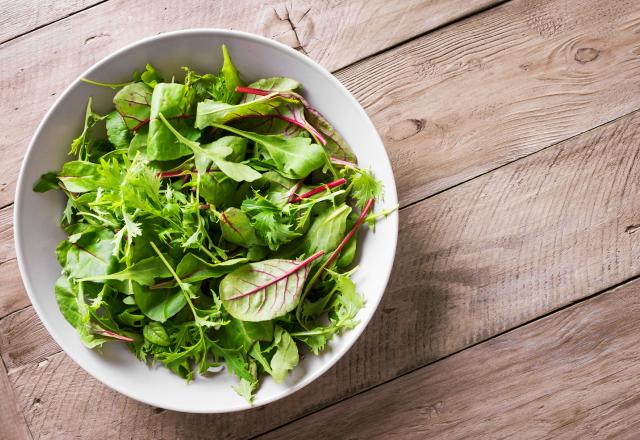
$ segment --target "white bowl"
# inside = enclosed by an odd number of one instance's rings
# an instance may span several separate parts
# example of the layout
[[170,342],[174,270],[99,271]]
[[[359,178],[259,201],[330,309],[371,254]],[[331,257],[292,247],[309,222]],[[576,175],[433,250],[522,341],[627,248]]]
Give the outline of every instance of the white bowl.
[[[28,295],[43,324],[62,349],[87,372],[105,384],[130,397],[157,407],[186,412],[213,413],[243,410],[253,407],[231,389],[236,380],[224,371],[211,378],[198,378],[189,384],[163,367],[151,368],[140,362],[120,342],[110,343],[100,352],[85,348],[73,329],[59,311],[53,292],[53,286],[61,271],[55,257],[55,246],[65,237],[58,222],[64,206],[63,197],[57,193],[38,194],[32,191],[32,186],[41,173],[59,169],[66,160],[70,141],[80,132],[87,99],[93,95],[95,111],[105,112],[109,109],[114,91],[85,84],[77,78],[64,92],[42,120],[29,146],[18,181],[15,204],[15,239],[18,263]],[[251,81],[262,77],[285,76],[297,79],[304,85],[304,94],[341,133],[353,149],[362,165],[369,166],[385,186],[385,199],[376,209],[397,204],[397,195],[391,167],[383,145],[371,121],[355,99],[330,73],[307,57],[284,45],[262,37],[236,31],[201,29],[167,33],[132,44],[100,61],[79,77],[115,83],[129,80],[134,69],[142,70],[148,61],[167,76],[174,74],[181,78],[180,66],[188,66],[202,72],[216,72],[221,64],[220,45],[226,44],[236,66],[245,80]],[[321,356],[306,355],[285,384],[277,384],[269,378],[264,380],[255,398],[253,406],[265,404],[286,396],[310,383],[334,365],[354,343],[372,317],[383,295],[392,267],[397,239],[398,217],[395,213],[377,224],[375,232],[367,231],[360,249],[360,268],[353,277],[359,290],[366,298],[366,306],[359,312],[360,325],[333,340]]]

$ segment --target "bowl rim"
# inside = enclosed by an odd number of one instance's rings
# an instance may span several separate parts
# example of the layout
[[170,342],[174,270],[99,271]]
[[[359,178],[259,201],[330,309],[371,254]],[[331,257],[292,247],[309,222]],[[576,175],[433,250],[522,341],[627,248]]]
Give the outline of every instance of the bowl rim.
[[23,235],[20,221],[23,191],[27,190],[24,180],[26,165],[35,150],[35,143],[53,113],[57,111],[66,96],[86,77],[110,62],[119,55],[136,47],[145,45],[149,42],[191,35],[209,35],[244,39],[274,47],[275,49],[286,52],[301,62],[318,71],[352,103],[369,130],[373,133],[383,147],[385,164],[390,171],[391,181],[385,183],[385,200],[397,204],[397,192],[392,167],[380,136],[371,120],[361,105],[342,83],[326,69],[317,62],[286,45],[275,40],[248,32],[218,28],[189,28],[150,36],[130,43],[104,57],[92,65],[73,80],[58,97],[39,123],[30,141],[21,164],[16,186],[13,221],[14,243],[19,271],[29,299],[39,318],[50,335],[66,355],[91,376],[110,388],[132,399],[153,406],[158,406],[172,411],[207,414],[237,412],[256,408],[279,400],[292,394],[313,382],[338,363],[360,337],[372,319],[386,290],[395,259],[398,235],[398,210],[394,211],[384,221],[391,222],[392,230],[388,245],[393,257],[382,278],[384,282],[382,294],[376,299],[367,301],[367,306],[371,308],[371,313],[363,317],[357,326],[349,331],[351,338],[335,352],[334,357],[325,363],[315,372],[280,392],[254,403],[232,404],[225,408],[213,411],[207,408],[176,406],[164,403],[160,405],[156,402],[146,398],[143,393],[132,392],[109,379],[108,374],[97,373],[89,368],[68,346],[62,337],[54,331],[54,327],[38,303],[37,296],[26,273],[26,263],[22,251],[22,239]]

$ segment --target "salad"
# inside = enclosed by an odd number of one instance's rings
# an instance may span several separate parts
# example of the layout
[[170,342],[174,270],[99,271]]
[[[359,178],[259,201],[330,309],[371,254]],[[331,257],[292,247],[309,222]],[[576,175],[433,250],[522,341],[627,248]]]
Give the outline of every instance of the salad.
[[299,94],[301,84],[293,79],[273,76],[245,85],[223,45],[223,65],[217,74],[202,74],[185,67],[183,80],[165,76],[149,64],[127,84],[106,84],[84,79],[86,83],[114,89],[113,111],[98,115],[88,100],[82,133],[71,142],[70,159],[58,172],[45,173],[34,185],[34,191],[60,190],[68,197],[60,224],[68,236],[55,249],[63,272],[53,289],[61,312],[87,347],[96,348],[109,341],[124,341],[141,361],[161,364],[187,380],[216,372],[222,364],[239,379],[235,389],[250,402],[263,376],[269,375],[281,383],[299,362],[301,349],[318,355],[333,336],[357,325],[356,315],[364,302],[351,278],[357,249],[357,237],[365,223],[372,229],[377,219],[391,213],[388,209],[372,215],[372,204],[382,196],[382,184],[367,170],[359,167],[352,150],[326,119]]

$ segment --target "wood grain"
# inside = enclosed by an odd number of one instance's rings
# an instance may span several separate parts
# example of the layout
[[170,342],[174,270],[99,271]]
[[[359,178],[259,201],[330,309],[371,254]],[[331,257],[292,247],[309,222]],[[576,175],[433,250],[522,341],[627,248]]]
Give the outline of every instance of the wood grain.
[[341,71],[337,75],[365,107],[377,126],[392,160],[402,206],[411,203],[640,108],[640,3],[636,1],[562,0],[530,1],[521,0],[511,2],[422,37]]
[[619,288],[503,335],[309,416],[258,438],[263,439],[336,438],[365,439],[452,439],[485,438],[551,439],[636,439],[640,428],[640,384],[637,379],[640,374],[640,353],[637,348],[640,331],[640,280],[635,280]]
[[7,316],[0,321],[0,354],[6,368],[10,371],[26,364],[40,362],[52,353],[60,351],[59,347],[49,335],[36,314],[33,307],[28,307]]
[[15,183],[22,157],[38,123],[63,89],[84,70],[113,51],[139,39],[167,31],[195,27],[217,27],[244,30],[274,38],[299,49],[329,69],[336,69],[463,16],[497,3],[502,0],[446,0],[389,2],[385,0],[329,1],[318,2],[274,0],[257,3],[250,0],[228,0],[212,3],[206,0],[193,0],[177,2],[171,0],[143,1],[111,0],[0,46],[0,88],[3,92],[0,109],[4,117],[0,119],[0,160],[4,171],[0,177],[0,207],[12,202]]
[[24,418],[17,407],[17,401],[15,397],[14,392],[8,379],[6,369],[0,360],[0,437],[4,440],[23,440],[32,438],[29,431]]
[[17,264],[17,260],[13,259],[0,265],[0,319],[9,314],[15,311],[23,308],[29,305],[29,300],[23,286]]
[[13,205],[8,206],[0,209],[0,264],[16,257],[14,245],[13,232]]
[[70,15],[80,10],[84,9],[101,1],[102,0],[24,0],[18,1],[2,0],[0,3],[0,10],[2,13],[0,16],[0,43],[26,33],[34,29],[45,25]]
[[[77,399],[84,401],[84,416],[98,425],[121,423],[133,438],[144,438],[144,427],[153,425],[158,433],[179,432],[189,438],[201,438],[214,430],[232,439],[255,435],[412,370],[623,281],[640,273],[640,244],[635,233],[640,203],[640,163],[637,159],[640,142],[640,113],[634,113],[402,210],[397,262],[389,289],[367,330],[343,360],[320,379],[291,397],[262,408],[224,417],[166,414],[157,418],[152,408],[127,400],[92,380],[59,353],[39,351],[33,347],[49,346],[47,333],[31,330],[16,346],[10,337],[1,351],[11,353],[10,378],[17,391],[27,419],[34,432],[50,433],[59,428],[49,414],[76,414]],[[65,417],[64,429],[79,431],[82,421]],[[35,399],[48,402],[46,407],[30,408]],[[59,398],[58,393],[70,396],[77,392],[77,398]],[[106,409],[103,401],[116,402]]]

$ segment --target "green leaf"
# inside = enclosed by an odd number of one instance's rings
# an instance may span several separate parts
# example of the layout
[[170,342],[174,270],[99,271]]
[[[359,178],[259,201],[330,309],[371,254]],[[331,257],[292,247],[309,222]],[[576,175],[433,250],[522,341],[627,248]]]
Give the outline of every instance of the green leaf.
[[196,166],[199,173],[206,173],[210,164],[213,162],[219,167],[221,171],[235,181],[254,181],[260,178],[261,174],[253,169],[249,166],[244,164],[232,162],[225,159],[228,156],[236,153],[235,147],[228,146],[232,143],[237,146],[238,142],[236,137],[227,136],[202,146],[197,142],[189,140],[183,136],[165,119],[164,115],[160,114],[160,119],[175,136],[178,141],[192,150],[195,156]]
[[116,262],[113,256],[113,242],[114,234],[110,231],[106,229],[86,225],[81,231],[74,231],[70,237],[59,244],[56,251],[60,263],[67,274],[72,277],[77,279],[95,276],[100,276],[108,274]]
[[305,245],[309,252],[315,252],[319,250],[323,250],[327,252],[334,250],[345,236],[347,219],[352,209],[347,205],[340,205],[335,207],[329,207],[318,215],[313,221],[304,239]]
[[196,128],[203,129],[214,124],[224,124],[235,119],[247,117],[266,116],[277,116],[280,108],[285,104],[299,102],[294,99],[276,94],[272,95],[262,96],[257,99],[235,105],[231,105],[226,103],[207,100],[198,103],[195,124]]
[[97,122],[103,119],[103,117],[92,110],[92,99],[91,96],[88,100],[87,106],[85,112],[84,127],[82,132],[79,137],[75,138],[71,143],[70,154],[78,154],[79,158],[84,159],[88,155],[87,150],[91,130]]
[[267,244],[271,250],[275,251],[283,244],[287,243],[302,235],[291,230],[291,225],[282,222],[282,220],[275,213],[267,211],[261,211],[253,217],[253,226],[258,234]]
[[254,380],[250,381],[246,379],[242,378],[238,385],[232,386],[235,391],[248,402],[252,402],[253,398],[253,393],[257,386],[257,381]]
[[131,140],[128,149],[128,156],[133,159],[139,154],[141,157],[141,159],[147,159],[146,152],[147,154],[148,129],[147,125],[141,129],[138,130]]
[[179,288],[161,289],[152,289],[133,283],[134,297],[137,305],[146,316],[155,321],[164,322],[176,314],[185,307],[187,303],[184,294]]
[[68,278],[63,275],[57,281],[54,289],[57,303],[61,312],[67,321],[75,328],[84,344],[89,348],[93,348],[101,345],[110,339],[93,334],[89,309],[85,301],[82,289],[75,283],[70,282]]
[[301,179],[305,178],[313,171],[322,167],[325,163],[325,153],[321,146],[311,142],[310,138],[302,137],[287,138],[281,135],[262,135],[219,124],[211,124],[212,126],[229,131],[253,141],[265,148],[271,158],[275,163],[279,170],[287,177],[295,179]]
[[243,379],[252,382],[256,382],[256,379],[252,373],[249,365],[245,357],[241,351],[237,349],[229,349],[214,343],[212,345],[212,350],[216,356],[221,357],[224,359],[227,370],[231,373],[235,374],[239,379]]
[[231,207],[220,214],[220,221],[222,236],[228,242],[245,247],[249,247],[263,244],[257,236],[253,227],[248,217],[244,212],[237,208]]
[[226,276],[220,284],[220,298],[225,309],[234,317],[240,320],[254,322],[271,320],[282,316],[296,308],[305,282],[309,272],[309,263],[319,256],[319,254],[302,262],[293,260],[273,259],[243,265]]
[[[252,88],[271,91],[288,92],[298,89],[302,86],[297,80],[284,77],[270,77],[266,78],[260,79],[248,85],[247,87]],[[260,98],[260,95],[256,95],[248,93],[243,95],[241,102],[249,102]]]
[[240,92],[236,92],[236,87],[242,85],[238,72],[232,62],[226,47],[226,45],[222,45],[223,61],[223,65],[220,72],[224,80],[227,91],[225,102],[232,104],[237,103],[241,96]]
[[106,120],[107,137],[112,144],[117,148],[128,148],[132,137],[123,117],[117,111],[113,111],[107,115]]
[[165,347],[170,346],[171,342],[169,336],[164,328],[161,323],[157,322],[151,322],[143,328],[143,334],[145,339],[154,344]]
[[106,281],[104,280],[134,281],[139,284],[147,286],[153,284],[155,279],[171,277],[171,274],[160,258],[155,256],[144,259],[121,271],[114,273],[88,277],[78,280],[81,281]]
[[352,196],[355,200],[357,206],[361,209],[363,209],[369,199],[379,199],[383,193],[383,189],[381,181],[377,180],[371,173],[372,172],[362,169],[355,169],[351,178]]
[[276,383],[282,383],[288,375],[289,371],[293,369],[299,363],[299,356],[297,347],[293,339],[285,330],[278,326],[276,326],[273,347],[275,347],[276,351],[271,360],[270,366],[272,371],[271,374]]
[[218,209],[226,209],[229,205],[234,196],[238,184],[232,179],[228,178],[224,173],[218,171],[205,173],[201,176],[200,185],[200,196],[208,203],[214,206]]
[[259,341],[272,342],[274,335],[274,325],[272,321],[256,322],[246,322],[235,319],[231,319],[229,323],[221,328],[218,333],[220,343],[227,347],[236,348],[242,347],[245,351],[249,352],[254,344]]
[[99,166],[95,163],[83,161],[71,161],[64,164],[58,176],[59,179],[67,190],[74,193],[81,193],[89,191],[94,191],[100,186],[101,182]]
[[115,95],[113,100],[116,110],[121,116],[128,130],[133,130],[146,123],[149,119],[150,115],[151,97],[153,90],[147,85],[142,82],[138,82],[127,85],[123,88]]
[[153,88],[159,83],[163,81],[162,75],[152,65],[147,63],[145,70],[140,76],[140,80],[146,84],[150,87]]
[[210,263],[191,253],[187,253],[180,262],[176,269],[176,273],[183,282],[188,283],[192,283],[211,278],[219,278],[234,270],[241,265],[247,262],[247,258],[238,258],[227,260],[223,262],[215,264]]
[[351,265],[356,255],[358,236],[358,230],[352,238],[343,248],[337,261],[337,267],[346,267]]
[[46,192],[52,189],[59,189],[58,180],[58,174],[55,172],[48,172],[43,174],[36,182],[33,187],[34,192]]
[[165,161],[179,158],[192,153],[185,144],[172,135],[171,131],[159,118],[160,114],[169,119],[176,118],[176,131],[184,133],[184,137],[191,140],[198,138],[200,133],[186,124],[184,118],[189,115],[191,103],[191,97],[188,92],[188,88],[182,84],[172,83],[160,83],[155,86],[151,100],[151,105],[148,142],[147,147],[147,156],[149,160]]

